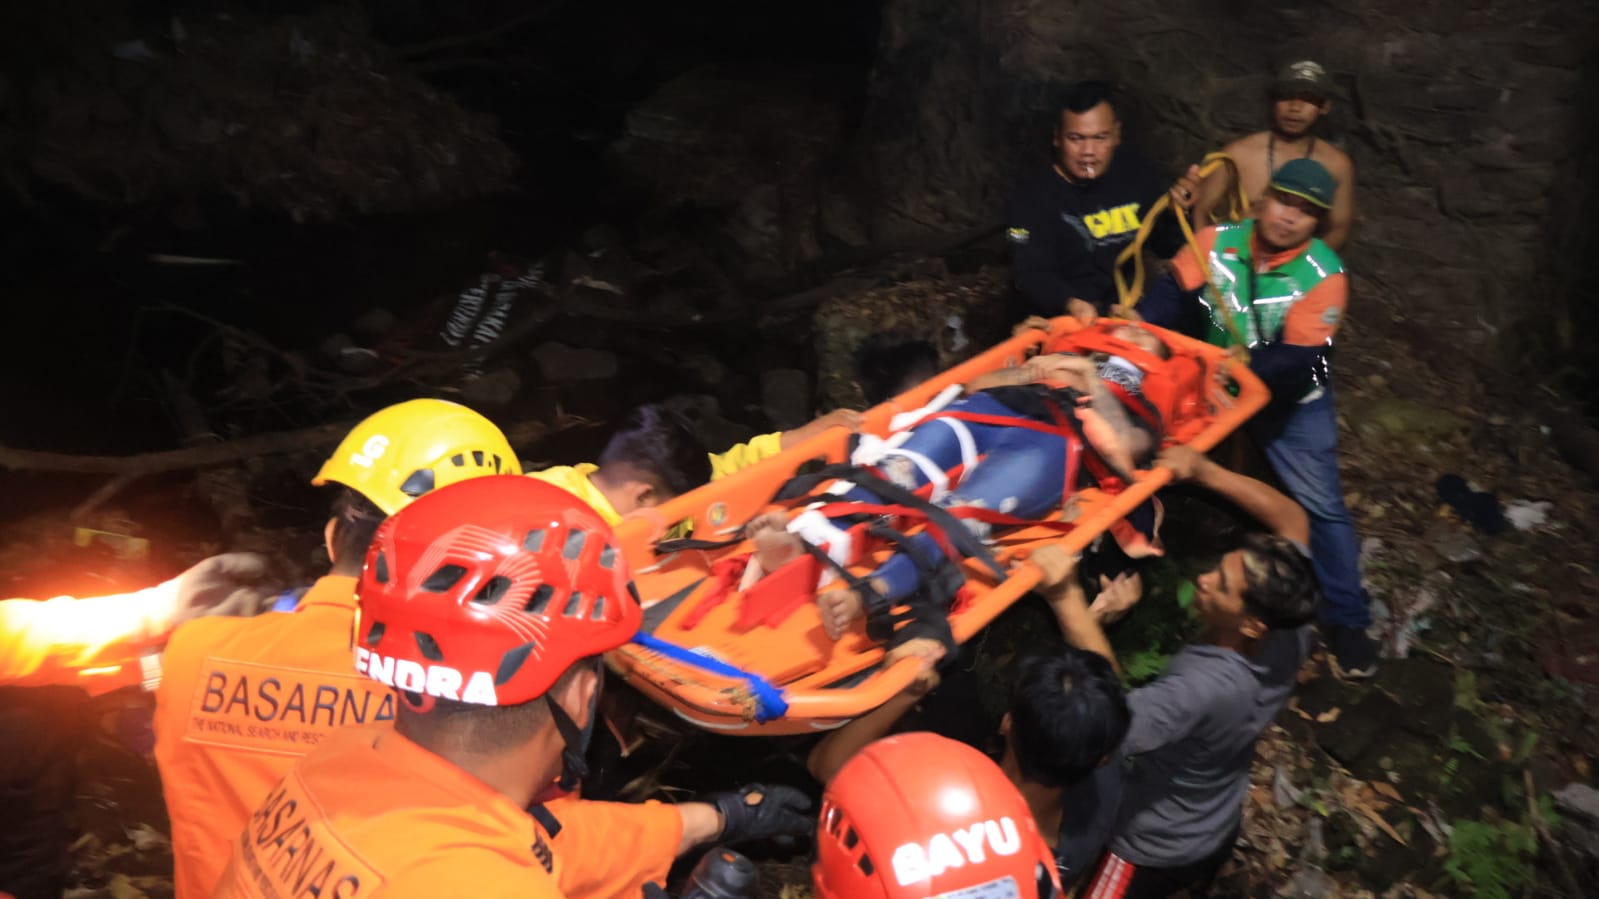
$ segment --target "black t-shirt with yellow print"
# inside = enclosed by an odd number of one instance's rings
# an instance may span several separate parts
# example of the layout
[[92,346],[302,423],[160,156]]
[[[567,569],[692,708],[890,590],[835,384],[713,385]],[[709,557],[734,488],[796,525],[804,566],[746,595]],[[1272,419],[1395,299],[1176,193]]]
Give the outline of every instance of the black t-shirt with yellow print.
[[[1050,164],[1019,180],[1006,214],[1007,236],[1012,248],[1014,285],[1016,290],[1015,314],[1063,315],[1067,301],[1074,296],[1093,303],[1103,314],[1116,300],[1113,270],[1116,257],[1135,236],[1149,208],[1171,184],[1154,165],[1138,155],[1119,150],[1105,174],[1090,182],[1069,182]],[[1152,233],[1147,247],[1161,258],[1170,258],[1181,245],[1181,234],[1166,216]]]

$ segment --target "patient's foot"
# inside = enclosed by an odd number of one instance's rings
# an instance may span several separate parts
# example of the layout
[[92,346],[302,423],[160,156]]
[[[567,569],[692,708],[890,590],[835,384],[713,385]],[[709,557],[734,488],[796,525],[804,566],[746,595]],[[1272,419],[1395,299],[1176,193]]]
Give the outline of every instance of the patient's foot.
[[782,513],[768,513],[752,519],[745,527],[745,534],[754,541],[754,554],[757,563],[763,572],[770,573],[802,554],[803,550],[800,538],[787,530],[787,517]]
[[1100,413],[1090,407],[1079,407],[1076,411],[1078,420],[1083,428],[1083,433],[1089,444],[1108,462],[1121,471],[1131,473],[1135,467],[1132,452],[1120,435]]
[[830,639],[839,640],[853,623],[864,615],[864,605],[859,595],[853,589],[838,589],[819,593],[816,598],[824,631]]

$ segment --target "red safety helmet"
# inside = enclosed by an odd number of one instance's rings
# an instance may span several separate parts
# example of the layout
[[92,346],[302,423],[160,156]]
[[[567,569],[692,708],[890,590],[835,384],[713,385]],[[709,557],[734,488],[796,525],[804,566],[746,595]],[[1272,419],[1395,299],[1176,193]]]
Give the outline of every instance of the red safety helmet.
[[843,765],[824,792],[813,878],[820,899],[917,899],[971,889],[971,895],[1040,899],[1061,894],[1054,859],[1020,793],[993,761],[965,744],[930,733],[909,733],[876,741]]
[[489,705],[520,704],[541,696],[576,662],[626,643],[639,629],[642,611],[612,530],[595,511],[571,493],[544,482],[520,476],[500,475],[467,479],[425,494],[386,520],[375,533],[357,589],[361,611],[357,626],[357,670],[373,679],[424,697],[420,709],[431,707],[431,697]]

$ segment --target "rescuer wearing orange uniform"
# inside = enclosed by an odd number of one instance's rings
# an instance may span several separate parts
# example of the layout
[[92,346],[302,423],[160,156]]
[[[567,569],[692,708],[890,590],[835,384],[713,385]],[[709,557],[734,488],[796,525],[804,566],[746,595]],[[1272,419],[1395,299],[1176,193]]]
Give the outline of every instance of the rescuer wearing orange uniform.
[[226,864],[228,848],[249,815],[298,758],[342,726],[394,719],[393,692],[350,671],[356,580],[369,542],[383,519],[431,489],[483,474],[521,473],[516,455],[497,426],[469,408],[441,400],[421,399],[385,408],[355,426],[324,464],[312,483],[343,486],[324,532],[333,570],[313,584],[293,612],[267,614],[251,619],[212,618],[189,623],[175,631],[163,655],[164,676],[157,692],[156,755],[172,825],[176,897],[209,896]]
[[216,896],[277,899],[309,893],[327,897],[430,897],[461,894],[523,899],[572,895],[562,884],[578,884],[594,895],[638,895],[646,880],[663,878],[675,854],[691,842],[712,838],[762,838],[804,830],[803,797],[785,788],[750,787],[707,804],[627,806],[572,800],[538,804],[581,775],[583,751],[594,721],[603,668],[599,655],[633,637],[643,615],[611,528],[576,497],[546,483],[524,478],[478,478],[429,493],[384,522],[374,538],[358,586],[360,614],[355,633],[355,670],[397,690],[395,726],[343,729],[301,759],[251,816],[236,839]]
[[[292,613],[268,614],[252,620],[209,619],[184,626],[173,634],[162,661],[166,673],[157,692],[156,753],[172,825],[177,899],[210,895],[226,863],[228,848],[253,809],[299,758],[341,727],[394,720],[394,693],[351,672],[351,637],[356,617],[355,588],[368,545],[381,522],[420,495],[456,482],[485,475],[520,474],[520,464],[504,435],[490,421],[462,405],[424,398],[385,408],[357,425],[324,464],[312,483],[344,486],[325,531],[333,570],[314,584]],[[668,842],[676,845],[681,833],[690,838],[683,849],[708,836],[708,808],[697,803],[629,812],[674,822]],[[590,826],[588,804],[571,802],[572,833],[561,838],[574,843],[613,822]],[[581,878],[561,883],[571,896],[609,896],[607,883]]]

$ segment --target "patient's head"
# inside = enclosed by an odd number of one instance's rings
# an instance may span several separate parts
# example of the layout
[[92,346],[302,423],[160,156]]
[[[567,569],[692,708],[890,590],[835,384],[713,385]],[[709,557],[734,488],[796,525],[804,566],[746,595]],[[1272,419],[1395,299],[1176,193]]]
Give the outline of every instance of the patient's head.
[[1172,354],[1170,347],[1151,330],[1132,324],[1120,324],[1111,328],[1106,332],[1108,336],[1131,344],[1163,360],[1170,359]]

